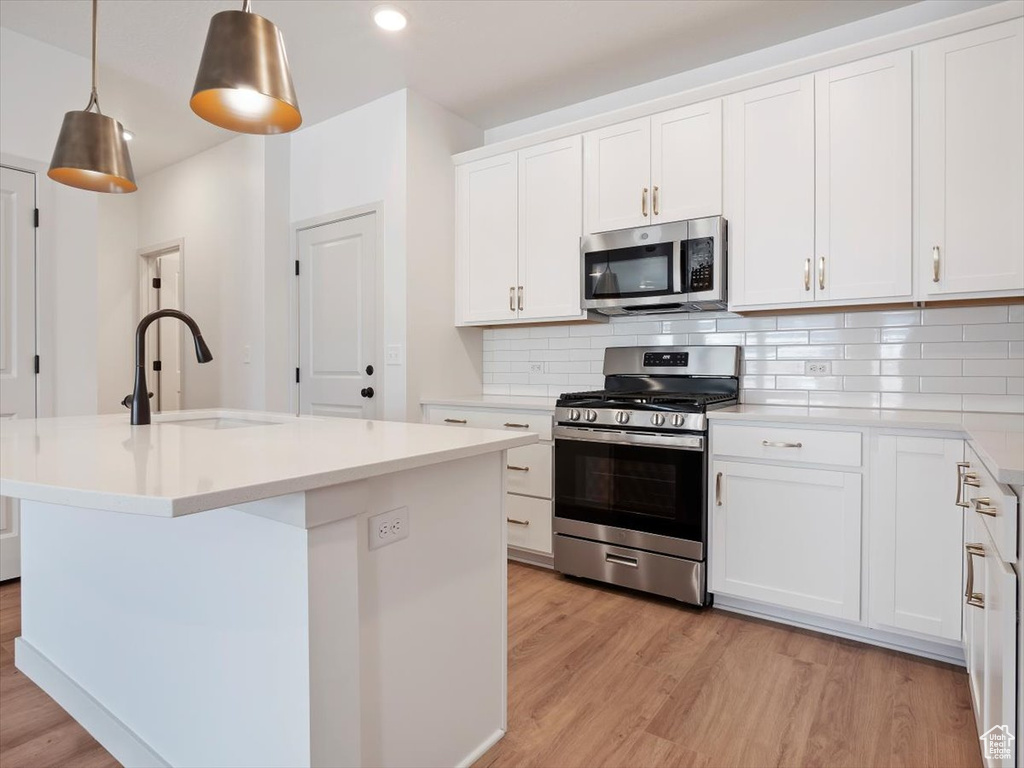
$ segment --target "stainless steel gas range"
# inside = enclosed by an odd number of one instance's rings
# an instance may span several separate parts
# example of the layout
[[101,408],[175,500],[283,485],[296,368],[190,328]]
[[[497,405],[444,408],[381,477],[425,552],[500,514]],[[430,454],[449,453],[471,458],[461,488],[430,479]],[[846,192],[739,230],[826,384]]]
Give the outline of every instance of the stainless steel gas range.
[[597,391],[565,394],[557,400],[555,438],[554,567],[559,572],[641,590],[697,605],[709,605],[706,583],[707,529],[707,411],[738,403],[740,348],[732,346],[608,347],[604,360],[605,389]]

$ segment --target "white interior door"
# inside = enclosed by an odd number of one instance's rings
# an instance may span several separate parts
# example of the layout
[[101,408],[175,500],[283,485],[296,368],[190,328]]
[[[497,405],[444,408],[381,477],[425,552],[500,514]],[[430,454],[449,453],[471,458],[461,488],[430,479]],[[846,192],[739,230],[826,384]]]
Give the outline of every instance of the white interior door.
[[[35,235],[34,230],[35,174],[0,167],[0,420],[36,417],[35,338]],[[0,581],[20,576],[20,526],[17,500],[0,496]]]
[[375,327],[376,254],[377,240],[376,214],[372,213],[302,230],[298,233],[299,281],[298,317],[299,343],[298,368],[299,413],[371,419],[376,417],[380,376],[376,370],[378,366]]

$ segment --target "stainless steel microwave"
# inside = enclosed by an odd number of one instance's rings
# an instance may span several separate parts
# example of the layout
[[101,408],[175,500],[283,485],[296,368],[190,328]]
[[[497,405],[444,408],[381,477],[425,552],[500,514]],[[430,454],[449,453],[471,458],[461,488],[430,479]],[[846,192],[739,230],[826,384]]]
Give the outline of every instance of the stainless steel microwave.
[[583,308],[609,315],[640,314],[723,309],[727,306],[726,279],[726,221],[720,216],[590,235],[581,240],[581,260]]

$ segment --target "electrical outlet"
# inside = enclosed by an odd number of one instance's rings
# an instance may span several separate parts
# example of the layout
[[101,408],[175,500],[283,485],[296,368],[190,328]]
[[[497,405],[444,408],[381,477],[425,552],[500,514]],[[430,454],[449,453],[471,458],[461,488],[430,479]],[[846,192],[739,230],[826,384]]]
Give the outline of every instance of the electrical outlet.
[[369,549],[374,550],[399,540],[407,538],[409,529],[408,507],[402,507],[373,516],[368,520]]
[[536,373],[538,374],[543,373],[543,363],[530,363],[528,369],[530,373]]
[[829,375],[831,372],[831,365],[830,361],[821,361],[819,362],[806,362],[805,367],[805,373],[808,375]]

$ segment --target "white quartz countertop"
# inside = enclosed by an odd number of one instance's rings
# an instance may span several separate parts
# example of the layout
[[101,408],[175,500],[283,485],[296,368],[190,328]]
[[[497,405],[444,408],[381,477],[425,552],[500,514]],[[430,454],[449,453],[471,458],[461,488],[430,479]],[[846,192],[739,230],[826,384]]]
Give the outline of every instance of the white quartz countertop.
[[557,398],[551,397],[496,395],[466,395],[453,397],[429,397],[421,399],[421,405],[460,407],[493,408],[497,409],[542,411],[554,413]]
[[1024,415],[995,413],[924,411],[892,409],[826,408],[743,404],[707,412],[709,419],[720,421],[758,421],[763,422],[905,429],[922,429],[960,433],[967,438],[994,477],[1001,483],[1018,486],[1024,485]]
[[534,443],[537,435],[494,430],[458,429],[412,423],[306,417],[254,412],[206,410],[154,416],[152,426],[131,427],[128,414],[30,420],[4,421],[0,427],[0,495],[89,508],[172,517],[363,479]]

